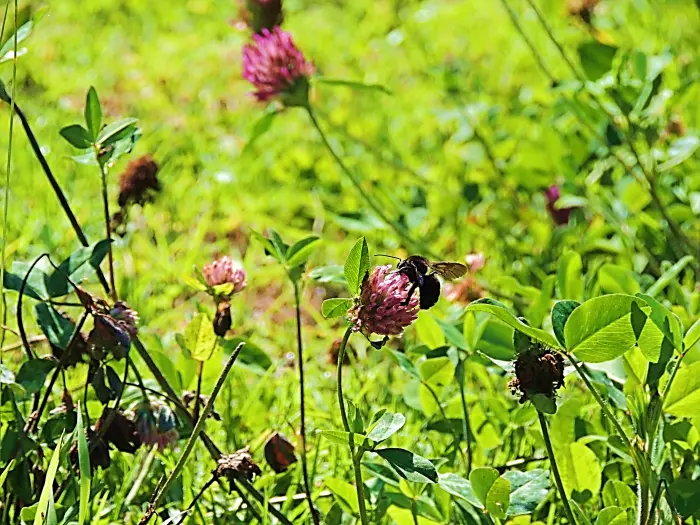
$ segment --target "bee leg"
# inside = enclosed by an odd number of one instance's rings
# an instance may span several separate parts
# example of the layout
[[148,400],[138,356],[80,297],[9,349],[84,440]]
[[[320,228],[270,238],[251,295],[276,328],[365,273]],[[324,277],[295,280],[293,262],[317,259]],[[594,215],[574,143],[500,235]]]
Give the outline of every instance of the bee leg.
[[372,341],[368,339],[372,347],[379,350],[380,349],[388,342],[389,338],[388,336],[383,336],[385,337],[381,340],[377,341]]
[[411,288],[410,288],[406,298],[402,304],[403,306],[407,306],[412,298],[415,291],[418,287],[418,283],[412,283],[412,284]]

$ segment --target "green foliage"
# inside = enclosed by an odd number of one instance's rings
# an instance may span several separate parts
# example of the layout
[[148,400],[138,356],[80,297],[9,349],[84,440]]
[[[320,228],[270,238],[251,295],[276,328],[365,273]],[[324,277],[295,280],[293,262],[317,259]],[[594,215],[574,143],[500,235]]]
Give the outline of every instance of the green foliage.
[[184,337],[185,344],[192,358],[198,361],[204,362],[209,360],[213,354],[217,343],[217,337],[213,329],[211,320],[205,313],[199,313],[190,322],[185,330]]
[[349,253],[345,261],[344,268],[344,273],[347,283],[348,290],[351,295],[357,295],[360,289],[360,287],[368,272],[370,267],[369,249],[365,238],[363,237],[358,240]]
[[[603,2],[592,12],[566,15],[561,2],[463,2],[427,1],[285,4],[283,27],[319,73],[296,87],[309,87],[317,129],[289,95],[261,104],[249,99],[237,56],[251,37],[236,21],[232,5],[201,2],[103,5],[91,1],[51,5],[51,18],[37,26],[43,11],[34,1],[9,9],[0,45],[0,63],[7,62],[0,100],[17,102],[12,144],[1,134],[7,156],[3,272],[3,363],[0,367],[0,492],[7,523],[138,523],[165,477],[174,474],[155,509],[161,521],[177,523],[185,509],[191,525],[210,522],[306,524],[313,521],[303,488],[302,458],[307,460],[312,499],[321,523],[394,525],[570,523],[569,507],[578,524],[699,523],[700,363],[699,219],[700,209],[697,64],[698,18],[694,2]],[[371,252],[470,263],[465,279],[441,280],[441,300],[396,337],[352,332],[340,372],[336,369],[341,330],[376,262]],[[123,205],[130,187],[123,156],[131,151],[157,160],[160,191],[150,203]],[[231,283],[210,287],[190,274],[223,254],[242,261],[248,284],[233,300]],[[222,454],[246,448],[262,473],[206,486]],[[222,367],[240,343],[245,343],[209,417],[194,422],[194,391],[210,395]],[[306,405],[302,424],[296,329],[297,312],[303,329]],[[337,379],[342,379],[350,433],[341,425]],[[119,297],[140,316],[132,327],[120,316]],[[290,435],[288,447],[267,453],[274,432]],[[128,335],[129,343],[114,355],[103,341]],[[231,328],[217,338],[212,323],[230,315]],[[102,208],[100,168],[111,213]],[[114,271],[116,294],[101,286]],[[168,409],[150,421],[147,406]],[[270,459],[292,461],[279,473]],[[520,357],[541,356],[533,368]],[[73,448],[62,442],[74,430]]]

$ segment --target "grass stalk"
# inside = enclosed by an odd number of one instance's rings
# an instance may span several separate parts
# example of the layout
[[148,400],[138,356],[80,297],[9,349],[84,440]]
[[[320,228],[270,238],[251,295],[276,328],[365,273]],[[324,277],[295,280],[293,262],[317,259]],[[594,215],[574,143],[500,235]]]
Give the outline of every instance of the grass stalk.
[[296,322],[296,331],[298,358],[298,364],[300,391],[300,410],[301,426],[300,430],[302,446],[301,458],[302,462],[302,470],[306,495],[309,507],[314,525],[319,525],[320,523],[318,514],[313,504],[311,493],[311,484],[308,472],[306,430],[305,395],[304,368],[303,343],[302,338],[302,328],[299,283],[290,277],[294,288],[295,298]]
[[150,502],[146,512],[139,522],[140,525],[148,523],[156,510],[165,493],[171,484],[179,475],[193,450],[198,437],[204,428],[208,415],[210,414],[217,396],[223,385],[228,374],[244,345],[241,342],[228,359],[211,393],[210,397],[194,427],[192,432],[177,463],[166,480],[160,487]]
[[359,511],[362,525],[369,525],[368,521],[361,470],[361,458],[363,450],[356,454],[355,450],[354,435],[350,428],[347,416],[342,386],[342,366],[345,355],[347,343],[352,333],[352,327],[348,327],[344,335],[339,351],[337,369],[337,389],[338,401],[342,419],[344,430],[349,433],[349,444],[350,452],[353,463]]
[[576,524],[563,484],[556,461],[547,426],[546,420],[543,414],[538,411],[538,416],[546,447],[552,470],[565,512],[569,521],[572,525]]

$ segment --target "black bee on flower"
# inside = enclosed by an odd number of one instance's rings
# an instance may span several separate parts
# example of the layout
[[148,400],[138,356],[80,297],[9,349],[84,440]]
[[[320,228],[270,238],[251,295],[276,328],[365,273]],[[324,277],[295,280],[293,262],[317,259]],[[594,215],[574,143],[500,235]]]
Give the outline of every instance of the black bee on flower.
[[440,295],[441,286],[438,276],[448,280],[455,280],[465,275],[468,270],[466,265],[455,262],[434,262],[424,257],[417,255],[412,255],[403,260],[392,256],[388,256],[399,260],[396,271],[406,276],[411,283],[404,305],[409,303],[417,288],[420,292],[420,309],[429,309],[437,303]]

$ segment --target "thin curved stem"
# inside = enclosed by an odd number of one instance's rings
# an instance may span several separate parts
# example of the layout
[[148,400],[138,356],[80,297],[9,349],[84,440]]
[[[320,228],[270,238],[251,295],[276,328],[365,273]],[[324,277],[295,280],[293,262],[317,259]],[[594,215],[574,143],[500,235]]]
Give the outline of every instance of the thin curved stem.
[[460,394],[463,414],[463,431],[466,444],[466,475],[470,473],[472,467],[473,455],[471,439],[471,432],[468,405],[466,399],[464,384],[465,362],[461,359],[462,373],[461,378],[459,381]]
[[[68,201],[57,180],[53,174],[43,154],[36,138],[25,115],[19,106],[14,101],[14,97],[8,97],[5,101],[12,106],[14,105],[14,112],[19,118],[31,147],[34,154],[41,166],[61,206],[80,242],[84,247],[88,247],[89,243]],[[106,292],[110,291],[107,281],[101,269],[97,267],[96,272],[101,283]]]
[[105,219],[106,237],[110,242],[109,244],[108,257],[110,277],[110,282],[112,299],[116,302],[118,299],[118,295],[115,283],[114,264],[111,231],[111,219],[109,211],[109,206],[107,182],[107,167],[101,164],[101,174],[102,196]]
[[37,413],[33,422],[29,429],[30,433],[34,429],[38,427],[39,421],[45,409],[53,387],[60,373],[64,371],[65,364],[68,360],[76,340],[80,336],[81,330],[89,314],[85,311],[79,320],[71,337],[57,364],[46,391],[38,408]]
[[351,133],[348,129],[343,126],[333,123],[328,116],[317,108],[315,111],[321,118],[328,127],[332,130],[342,134],[349,140],[354,142],[360,145],[370,153],[378,160],[396,169],[396,170],[405,172],[416,180],[426,184],[430,182],[427,178],[408,165],[393,147],[390,156],[386,156],[386,152],[364,139]]
[[[140,356],[144,361],[158,383],[165,393],[159,393],[155,390],[149,389],[152,393],[163,396],[175,405],[190,424],[194,426],[196,422],[187,408],[179,398],[176,392],[169,383],[153,360],[148,351],[137,336],[132,342]],[[254,485],[244,480],[239,480],[239,482],[254,498],[267,508],[269,512],[285,525],[292,525],[292,523],[277,509],[256,489]],[[218,461],[221,456],[221,452],[214,442],[203,429],[200,434],[200,438],[214,461]],[[237,490],[241,489],[236,486]]]
[[[434,401],[438,407],[440,414],[443,420],[447,422],[448,420],[447,414],[437,394],[430,384],[422,380],[421,383],[428,391],[431,395]],[[462,460],[466,467],[468,467],[468,462],[463,450],[459,445],[459,436],[455,433],[454,433],[456,448]]]
[[346,432],[350,432],[350,428],[345,407],[342,385],[342,365],[345,354],[347,343],[352,333],[352,328],[348,327],[343,337],[339,351],[337,370],[337,392],[338,400],[343,426]]
[[592,384],[584,371],[572,356],[567,353],[564,353],[576,370],[578,375],[580,376],[608,419],[613,423],[620,437],[631,452],[633,451],[633,446],[629,438],[619,422],[593,385]]
[[586,79],[571,60],[566,53],[562,46],[555,37],[551,28],[547,22],[546,19],[534,0],[526,0],[527,2],[534,11],[538,19],[543,27],[549,38],[558,50],[560,54],[574,75],[580,82],[584,83]]
[[352,327],[348,327],[344,335],[338,354],[337,375],[338,399],[344,430],[349,433],[349,446],[354,468],[355,482],[358,500],[358,504],[360,515],[362,525],[369,525],[364,495],[364,489],[361,470],[361,458],[363,451],[361,447],[358,454],[355,453],[354,435],[350,428],[346,412],[342,386],[342,366],[345,355],[347,343],[352,333]]
[[547,426],[546,420],[543,414],[538,411],[538,416],[552,470],[555,480],[568,520],[572,525],[576,524],[561,478],[554,454]]
[[514,26],[525,42],[535,60],[542,71],[545,75],[553,84],[557,82],[556,78],[546,66],[542,57],[539,53],[536,47],[532,41],[524,31],[518,19],[517,15],[507,0],[501,0],[502,5],[506,10]]
[[687,353],[687,350],[684,350],[679,356],[677,361],[671,373],[671,375],[667,383],[664,388],[662,395],[662,407],[667,395],[675,379],[683,359]]
[[205,483],[197,494],[193,499],[189,506],[181,513],[181,518],[177,525],[182,525],[186,519],[188,515],[195,506],[197,502],[211,485],[212,485],[217,481],[217,477],[214,474],[207,483]]
[[[242,503],[260,523],[264,523],[263,519],[258,509],[252,504],[243,491],[238,485],[235,481],[230,481],[233,488],[238,494],[242,501]],[[283,523],[289,523],[284,516],[279,513],[283,519],[279,518],[275,512],[278,512],[274,506],[268,501],[269,508],[271,509],[271,513],[276,516]]]
[[[4,346],[6,334],[7,316],[7,305],[4,282],[6,263],[7,231],[9,214],[10,184],[11,182],[11,167],[14,124],[13,111],[16,89],[16,74],[18,35],[17,34],[17,0],[15,0],[14,19],[15,32],[14,37],[13,72],[13,83],[12,90],[13,92],[9,122],[9,132],[3,205],[2,248],[0,267],[0,276],[2,315],[2,333],[0,337],[0,347]],[[0,32],[0,41],[4,35],[10,2],[7,2],[2,23],[2,29]]]
[[24,294],[29,276],[40,260],[44,257],[49,257],[49,253],[43,253],[32,263],[24,277],[19,290],[19,294],[16,309],[16,318],[21,339],[28,358],[33,360],[34,356],[33,352],[24,328],[23,317],[23,309],[22,307]]
[[199,417],[200,407],[200,401],[202,381],[204,362],[200,360],[198,370],[198,377],[196,391],[194,401],[193,413],[193,417],[196,421]]
[[309,478],[307,462],[306,424],[305,405],[304,359],[303,354],[302,328],[299,286],[297,281],[290,277],[294,288],[295,298],[296,319],[297,331],[296,329],[298,357],[298,363],[300,390],[300,408],[301,426],[300,431],[301,435],[302,447],[301,460],[302,458],[302,470],[307,500],[314,524],[319,525],[320,523],[318,514],[313,504],[311,493],[311,483]]
[[[282,523],[285,525],[293,525],[289,519],[284,516],[274,505],[267,500],[265,496],[258,491],[248,480],[242,478],[236,481],[241,484],[257,501],[263,505],[267,505],[268,512],[277,518]],[[244,497],[241,498],[247,501]],[[239,494],[243,495],[240,491]]]
[[373,197],[363,188],[361,183],[355,174],[348,168],[329,142],[317,119],[311,106],[306,106],[306,110],[314,127],[317,131],[323,143],[342,171],[346,175],[363,199],[381,219],[386,224],[391,227],[403,242],[408,245],[421,250],[426,255],[435,258],[437,258],[427,245],[412,238],[408,230],[403,225],[387,216],[380,206],[375,202]]
[[163,497],[173,480],[177,478],[194,448],[194,445],[199,435],[204,428],[208,416],[213,408],[214,402],[220,391],[227,376],[245,343],[240,343],[228,359],[212,391],[209,399],[196,423],[194,428],[177,463],[166,480],[161,486],[151,501],[146,512],[139,522],[139,525],[143,525],[149,522]]

